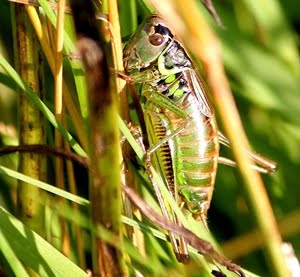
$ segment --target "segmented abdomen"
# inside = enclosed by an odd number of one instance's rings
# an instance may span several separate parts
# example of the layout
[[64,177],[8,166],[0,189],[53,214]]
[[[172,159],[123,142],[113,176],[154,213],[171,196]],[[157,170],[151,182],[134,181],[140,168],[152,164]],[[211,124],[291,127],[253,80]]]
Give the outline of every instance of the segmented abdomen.
[[213,192],[219,153],[219,145],[216,121],[213,112],[210,117],[206,116],[199,110],[199,106],[193,94],[188,95],[180,106],[190,117],[190,119],[182,119],[170,112],[165,112],[170,121],[172,131],[176,130],[185,124],[187,120],[190,122],[179,134],[169,141],[169,145],[171,150],[171,154],[173,158],[173,169],[175,186],[186,206],[196,217],[200,216],[203,221],[205,221],[208,208],[209,208]]

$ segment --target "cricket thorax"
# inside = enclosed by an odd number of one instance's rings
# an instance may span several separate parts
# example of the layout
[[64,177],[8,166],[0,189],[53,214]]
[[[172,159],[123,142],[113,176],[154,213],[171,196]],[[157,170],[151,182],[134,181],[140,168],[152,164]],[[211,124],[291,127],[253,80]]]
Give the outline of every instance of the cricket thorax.
[[177,41],[173,40],[172,40],[164,53],[162,53],[162,57],[159,58],[159,63],[163,63],[164,65],[165,70],[171,70],[171,72],[175,70],[184,70],[184,68],[193,68],[192,63],[183,47]]

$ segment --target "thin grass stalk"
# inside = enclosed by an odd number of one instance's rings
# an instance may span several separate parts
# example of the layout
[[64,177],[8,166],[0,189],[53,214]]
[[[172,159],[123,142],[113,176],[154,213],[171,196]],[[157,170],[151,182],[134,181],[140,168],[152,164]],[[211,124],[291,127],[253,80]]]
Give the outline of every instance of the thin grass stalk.
[[[245,187],[253,213],[263,237],[266,245],[267,255],[271,263],[273,268],[272,272],[277,276],[289,276],[289,272],[282,253],[281,248],[282,241],[270,203],[260,175],[256,172],[250,169],[251,162],[245,153],[247,152],[240,149],[249,149],[249,145],[247,141],[237,109],[233,98],[227,78],[226,78],[220,53],[219,42],[201,14],[195,2],[193,1],[182,1],[176,0],[176,8],[180,13],[187,29],[184,33],[184,26],[173,26],[183,40],[201,61],[207,77],[208,84],[211,90],[226,133],[231,143],[233,152],[244,181]],[[156,8],[163,14],[158,1],[152,1]],[[169,15],[170,13],[166,16],[170,22],[176,22]],[[178,19],[177,12],[173,16]],[[164,3],[171,3],[170,1],[164,1]]]
[[[62,86],[63,78],[63,73],[62,56],[63,44],[64,22],[64,10],[65,2],[64,0],[60,0],[58,4],[57,23],[56,31],[55,64],[55,76],[54,74],[55,89],[54,94],[55,92],[55,115],[58,120],[62,123],[63,101],[63,84]],[[63,181],[63,164],[61,158],[56,157],[56,162],[55,169],[56,179],[56,183],[59,188],[64,188]],[[55,148],[62,148],[62,138],[58,130],[55,130]]]
[[[124,73],[122,43],[120,25],[118,9],[118,4],[116,0],[112,0],[107,2],[110,33],[111,33],[110,40],[113,58],[113,68],[116,73]],[[116,81],[119,103],[119,107],[120,115],[125,122],[130,122],[128,98],[126,90],[126,81],[120,78],[117,78]],[[130,171],[125,169],[121,177],[124,185],[134,186],[135,182],[134,174]],[[124,142],[122,146],[122,152],[124,160],[132,155],[132,149],[127,142]],[[124,203],[123,207],[124,213],[128,216],[132,216],[132,211],[130,202],[125,195],[124,198]],[[133,233],[133,228],[129,226],[126,226],[127,234],[128,238],[132,239]],[[120,160],[120,164],[122,164],[122,160]]]
[[[54,78],[55,86],[54,95],[55,102],[54,104],[55,116],[59,122],[63,123],[63,114],[64,110],[63,99],[63,45],[64,26],[65,6],[65,0],[61,0],[58,2],[57,19],[57,23],[55,37],[55,52],[55,73]],[[60,223],[62,232],[61,235],[61,250],[64,255],[69,256],[70,252],[70,241],[68,229],[66,222],[63,218],[60,218]],[[58,188],[65,189],[64,180],[64,166],[63,161],[61,157],[55,157],[55,183]],[[62,137],[59,131],[55,128],[55,147],[60,149],[63,145]],[[49,29],[52,30],[52,26],[51,25]]]
[[[124,72],[123,59],[122,45],[121,34],[119,19],[118,9],[118,5],[116,0],[111,0],[113,1],[108,1],[108,9],[109,21],[110,25],[109,27],[111,31],[112,35],[112,46],[113,62],[114,68],[116,72]],[[126,81],[121,79],[122,78],[117,78],[116,81],[117,88],[117,92],[120,93],[125,89]]]

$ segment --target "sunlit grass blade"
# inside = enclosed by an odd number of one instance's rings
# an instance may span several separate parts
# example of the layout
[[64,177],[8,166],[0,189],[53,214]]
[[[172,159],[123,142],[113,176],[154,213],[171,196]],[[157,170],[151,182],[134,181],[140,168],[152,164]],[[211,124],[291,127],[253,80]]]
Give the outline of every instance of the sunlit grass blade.
[[11,177],[22,181],[32,185],[40,188],[44,190],[74,202],[81,205],[85,205],[85,206],[89,204],[89,201],[83,198],[70,193],[64,190],[55,187],[39,180],[37,180],[25,175],[18,172],[10,169],[3,166],[0,166],[0,174],[4,174]]
[[[86,277],[87,273],[74,264],[70,259],[66,257],[33,231],[6,211],[2,208],[0,208],[0,220],[2,237],[5,237],[11,247],[21,261],[41,276],[79,276]],[[14,264],[11,265],[13,268]]]
[[30,277],[16,254],[14,250],[11,246],[8,239],[2,231],[0,231],[0,248],[4,258],[5,258],[9,266],[10,265],[11,265],[11,269],[15,275],[15,276],[19,276]]

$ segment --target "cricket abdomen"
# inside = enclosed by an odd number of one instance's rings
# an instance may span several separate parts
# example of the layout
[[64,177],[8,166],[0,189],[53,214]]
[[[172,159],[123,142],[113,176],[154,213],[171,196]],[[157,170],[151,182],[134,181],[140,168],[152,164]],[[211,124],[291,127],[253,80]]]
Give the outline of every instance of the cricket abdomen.
[[185,207],[193,213],[195,217],[199,216],[203,219],[205,219],[211,200],[213,192],[219,153],[219,144],[217,127],[214,115],[213,113],[209,118],[200,112],[193,95],[189,95],[182,104],[182,108],[190,115],[191,119],[182,119],[170,114],[169,116],[173,131],[177,129],[184,124],[186,120],[189,120],[187,127],[169,142],[173,158],[173,166],[175,185],[181,197]]

